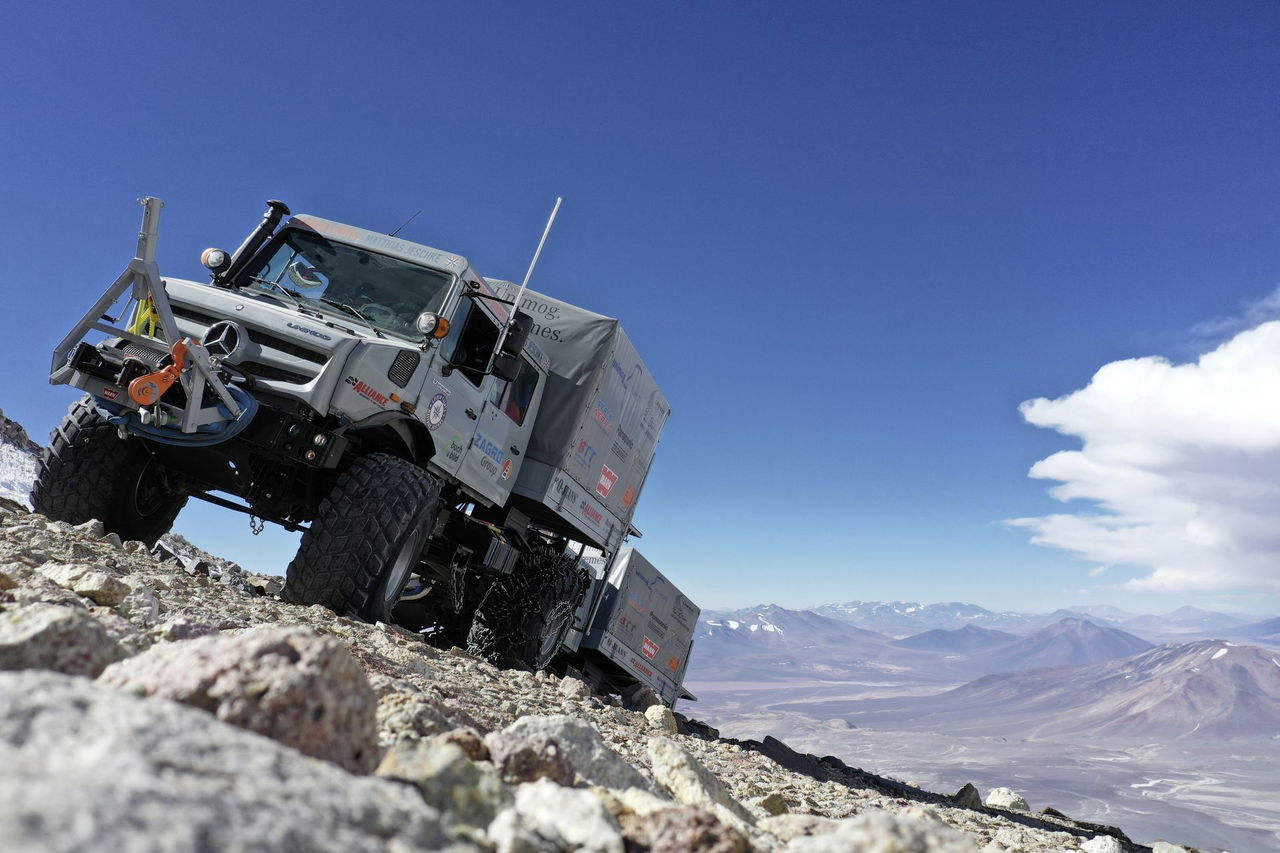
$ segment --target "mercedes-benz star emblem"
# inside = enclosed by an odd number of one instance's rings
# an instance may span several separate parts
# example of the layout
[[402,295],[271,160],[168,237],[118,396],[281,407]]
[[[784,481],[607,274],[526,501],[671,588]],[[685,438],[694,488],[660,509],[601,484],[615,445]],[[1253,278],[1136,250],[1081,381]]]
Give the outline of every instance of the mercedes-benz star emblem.
[[204,338],[203,345],[211,356],[225,359],[237,351],[241,343],[243,333],[236,323],[228,321],[219,321],[210,326]]

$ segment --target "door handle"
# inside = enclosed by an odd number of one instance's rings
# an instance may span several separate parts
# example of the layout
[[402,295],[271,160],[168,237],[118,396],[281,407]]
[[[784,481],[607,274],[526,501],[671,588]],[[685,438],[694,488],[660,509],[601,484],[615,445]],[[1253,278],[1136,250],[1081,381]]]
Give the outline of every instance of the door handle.
[[514,445],[510,447],[510,452],[515,456],[519,456],[521,452],[518,446]]
[[473,409],[468,408],[464,411],[468,417],[472,419],[477,419],[478,415]]

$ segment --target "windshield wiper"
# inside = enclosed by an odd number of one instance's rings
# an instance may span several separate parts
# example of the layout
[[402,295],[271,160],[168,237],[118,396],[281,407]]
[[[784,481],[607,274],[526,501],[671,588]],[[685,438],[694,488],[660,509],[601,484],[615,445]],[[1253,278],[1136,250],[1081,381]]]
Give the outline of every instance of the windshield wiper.
[[363,321],[374,333],[378,338],[386,338],[382,331],[360,311],[354,307],[348,304],[322,296],[313,297],[323,303],[346,311]]
[[289,290],[278,282],[256,276],[248,276],[251,281],[274,288],[284,295],[295,309],[302,313],[317,317],[321,316],[315,311],[302,304],[299,298],[299,294]]

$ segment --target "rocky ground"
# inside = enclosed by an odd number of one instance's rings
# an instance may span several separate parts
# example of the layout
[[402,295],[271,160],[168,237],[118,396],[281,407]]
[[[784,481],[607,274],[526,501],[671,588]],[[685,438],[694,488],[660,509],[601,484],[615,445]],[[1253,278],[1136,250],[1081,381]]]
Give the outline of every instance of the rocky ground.
[[1014,792],[998,788],[983,800],[972,786],[946,797],[849,768],[837,759],[800,755],[777,741],[736,742],[661,706],[630,711],[571,677],[501,670],[458,649],[438,649],[396,626],[363,624],[317,607],[295,607],[278,601],[278,579],[256,578],[172,539],[159,560],[138,543],[121,543],[94,522],[74,528],[0,499],[0,811],[0,834],[6,850],[265,850],[694,851],[1087,851],[1093,853],[1145,850],[1115,829],[1076,822],[1051,810],[1032,814]]

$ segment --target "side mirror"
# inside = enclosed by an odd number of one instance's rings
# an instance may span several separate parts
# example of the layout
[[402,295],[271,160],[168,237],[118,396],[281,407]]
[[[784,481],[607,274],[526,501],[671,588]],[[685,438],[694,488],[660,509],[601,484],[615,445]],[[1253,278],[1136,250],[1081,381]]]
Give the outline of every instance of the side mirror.
[[503,353],[494,357],[492,372],[495,376],[508,382],[514,382],[520,374],[521,365],[519,357]]
[[507,336],[504,341],[499,356],[513,356],[518,357],[530,335],[533,324],[532,316],[517,310],[509,327]]

